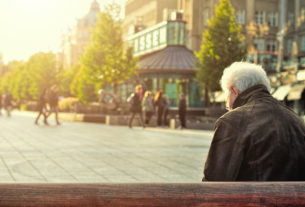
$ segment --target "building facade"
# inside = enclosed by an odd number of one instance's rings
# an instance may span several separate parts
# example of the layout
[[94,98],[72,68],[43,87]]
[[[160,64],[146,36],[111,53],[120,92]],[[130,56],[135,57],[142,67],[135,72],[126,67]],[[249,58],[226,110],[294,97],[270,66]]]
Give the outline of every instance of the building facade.
[[177,0],[144,0],[146,1],[140,0],[128,0],[125,6],[125,17],[123,23],[123,39],[127,39],[131,35],[140,31],[146,28],[149,28],[161,22],[165,19],[164,15],[165,16],[169,14],[171,10],[177,10]]
[[70,68],[80,60],[80,56],[84,54],[86,47],[87,47],[89,43],[90,45],[92,28],[94,27],[97,20],[98,14],[100,12],[100,8],[98,2],[94,0],[91,5],[90,9],[88,13],[85,17],[82,18],[77,20],[77,23],[75,27],[71,29],[70,28],[68,32],[63,38],[61,48],[62,48],[62,52],[63,58],[62,56],[63,66],[65,68]]
[[284,66],[288,67],[291,66],[298,65],[298,69],[305,68],[305,0],[292,0],[290,1],[286,1],[285,24],[286,26],[284,32]]
[[[279,0],[230,0],[235,11],[236,20],[242,27],[242,33],[245,35],[248,48],[249,59],[254,62],[261,64],[263,64],[266,70],[273,70],[276,68],[278,47],[277,36],[277,32],[279,31],[280,9]],[[178,10],[182,10],[184,19],[187,23],[186,29],[187,43],[188,48],[194,51],[200,50],[200,46],[202,43],[202,33],[208,28],[208,20],[215,15],[215,6],[219,5],[219,0],[178,0]]]
[[[129,0],[126,5],[125,10],[125,17],[123,25],[124,39],[134,50],[134,55],[139,58],[138,68],[136,71],[138,78],[138,83],[141,82],[145,89],[155,92],[162,90],[167,96],[171,107],[177,107],[179,100],[179,94],[187,94],[188,107],[198,107],[202,106],[200,86],[195,82],[196,71],[195,60],[196,58],[192,51],[185,46],[185,28],[186,22],[182,20],[182,13],[177,10],[177,0]],[[128,90],[122,88],[122,91]]]

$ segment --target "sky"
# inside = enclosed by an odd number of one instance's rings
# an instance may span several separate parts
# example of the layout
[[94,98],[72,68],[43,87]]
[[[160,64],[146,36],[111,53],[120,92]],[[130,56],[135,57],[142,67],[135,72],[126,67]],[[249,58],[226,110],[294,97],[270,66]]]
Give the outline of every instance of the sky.
[[[76,23],[77,19],[83,18],[89,11],[93,0],[0,0],[0,54],[2,54],[4,63],[13,60],[22,60],[26,61],[32,55],[40,51],[47,52],[52,51],[57,53],[60,49],[60,45],[63,35],[67,33],[69,28],[72,28]],[[113,0],[97,0],[101,8],[106,4],[112,2]],[[125,5],[126,0],[114,0],[121,5]]]

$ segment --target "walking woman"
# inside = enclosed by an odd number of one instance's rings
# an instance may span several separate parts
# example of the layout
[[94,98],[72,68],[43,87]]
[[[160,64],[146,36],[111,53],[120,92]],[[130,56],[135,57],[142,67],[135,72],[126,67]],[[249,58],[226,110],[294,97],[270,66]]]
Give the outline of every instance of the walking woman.
[[144,121],[143,123],[142,108],[141,104],[142,96],[142,87],[141,85],[137,85],[135,89],[137,90],[135,91],[137,92],[133,93],[132,99],[131,112],[131,116],[129,120],[129,128],[132,128],[132,123],[134,118],[136,114],[139,114],[139,116],[141,123],[143,127],[144,128],[145,128]]
[[153,113],[154,109],[153,103],[152,92],[150,91],[146,91],[144,95],[144,97],[142,101],[142,108],[144,112],[145,116],[145,124],[148,125]]
[[162,126],[163,113],[164,111],[165,106],[165,102],[163,97],[163,93],[162,91],[158,91],[156,94],[154,102],[155,102],[155,106],[157,107],[157,124],[158,126]]
[[50,90],[48,94],[48,100],[50,107],[50,111],[48,115],[46,116],[50,116],[52,112],[53,113],[55,114],[55,116],[56,124],[59,125],[61,124],[58,119],[58,91],[59,89],[57,85],[53,85]]
[[35,124],[38,125],[38,121],[41,115],[43,115],[44,119],[44,124],[47,125],[48,125],[47,118],[47,113],[46,115],[47,110],[45,109],[47,109],[46,104],[47,106],[47,90],[45,87],[41,93],[38,99],[38,115],[36,119],[35,120]]

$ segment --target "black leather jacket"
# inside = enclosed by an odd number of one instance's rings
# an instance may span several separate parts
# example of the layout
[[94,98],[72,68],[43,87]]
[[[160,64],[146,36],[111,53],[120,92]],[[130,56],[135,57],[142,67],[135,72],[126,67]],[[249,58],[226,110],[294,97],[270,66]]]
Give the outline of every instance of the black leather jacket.
[[207,160],[205,164],[203,180],[212,181],[305,181],[305,126],[303,121],[291,110],[273,98],[263,85],[256,85],[244,91],[238,96],[233,105],[233,109],[218,119],[215,126],[215,133],[210,148]]

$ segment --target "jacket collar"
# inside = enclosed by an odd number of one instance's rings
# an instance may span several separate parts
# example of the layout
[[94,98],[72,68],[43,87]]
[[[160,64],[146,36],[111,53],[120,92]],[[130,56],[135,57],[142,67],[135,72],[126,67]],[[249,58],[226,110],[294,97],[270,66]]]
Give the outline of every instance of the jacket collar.
[[241,106],[245,104],[249,101],[253,99],[259,98],[265,96],[270,96],[270,94],[266,87],[264,85],[260,84],[251,87],[247,89],[241,93],[240,93],[236,99],[233,104],[233,109],[234,109]]

